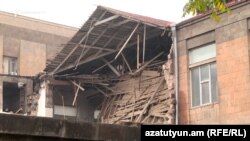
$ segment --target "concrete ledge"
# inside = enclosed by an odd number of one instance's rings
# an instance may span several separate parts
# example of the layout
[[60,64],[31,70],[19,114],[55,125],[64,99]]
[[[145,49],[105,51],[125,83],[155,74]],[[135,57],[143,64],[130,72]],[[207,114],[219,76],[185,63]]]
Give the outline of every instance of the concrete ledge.
[[36,136],[56,138],[72,139],[87,140],[98,140],[121,141],[140,141],[140,129],[136,127],[132,127],[117,125],[105,124],[101,124],[85,122],[77,122],[57,119],[47,118],[36,117],[24,116],[14,115],[0,114],[0,134],[22,135],[29,136]]

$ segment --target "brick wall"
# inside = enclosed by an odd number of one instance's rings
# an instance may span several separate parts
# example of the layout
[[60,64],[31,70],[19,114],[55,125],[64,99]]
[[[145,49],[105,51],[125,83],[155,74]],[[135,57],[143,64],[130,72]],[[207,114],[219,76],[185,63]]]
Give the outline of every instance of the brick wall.
[[[179,64],[179,119],[181,124],[205,124],[228,123],[250,123],[250,97],[248,96],[250,92],[250,80],[249,65],[250,61],[249,46],[250,48],[249,39],[249,31],[250,3],[249,1],[237,5],[232,8],[232,14],[229,15],[225,14],[221,15],[221,20],[219,24],[207,16],[187,22],[178,24],[177,29]],[[203,45],[210,42],[215,42],[216,46],[216,56],[218,87],[218,102],[209,105],[193,108],[191,108],[190,77],[190,73],[188,63],[188,49]]]

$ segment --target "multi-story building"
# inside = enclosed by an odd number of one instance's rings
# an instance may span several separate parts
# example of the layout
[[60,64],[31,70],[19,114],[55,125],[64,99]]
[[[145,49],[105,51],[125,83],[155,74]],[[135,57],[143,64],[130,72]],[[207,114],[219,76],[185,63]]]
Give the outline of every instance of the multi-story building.
[[177,35],[178,65],[178,81],[179,87],[178,91],[179,119],[179,124],[196,124],[245,123],[250,123],[250,112],[249,108],[250,100],[249,96],[250,90],[250,56],[249,52],[250,46],[250,1],[243,1],[236,3],[231,3],[231,14],[220,14],[221,18],[220,22],[217,22],[211,19],[209,13],[205,15],[200,15],[178,24],[176,26]]
[[[220,15],[221,19],[219,23],[210,18],[210,13],[200,15],[172,26],[172,32],[173,42],[168,38],[169,36],[164,37],[164,33],[168,33],[170,24],[165,26],[165,30],[160,34],[168,41],[160,40],[152,40],[146,39],[147,44],[146,53],[153,55],[145,58],[147,62],[152,56],[157,55],[150,51],[151,47],[157,50],[160,45],[150,43],[155,43],[164,44],[166,52],[175,52],[175,59],[171,60],[171,55],[165,59],[168,65],[166,70],[171,70],[172,62],[175,67],[174,71],[175,81],[175,94],[176,106],[174,112],[169,106],[173,108],[174,102],[168,101],[165,108],[166,114],[158,113],[151,114],[147,112],[159,111],[160,110],[149,110],[155,105],[159,107],[164,101],[156,96],[155,100],[163,101],[153,105],[145,109],[138,108],[135,115],[130,109],[124,110],[123,105],[118,103],[122,103],[127,100],[128,95],[123,95],[113,100],[109,96],[113,97],[116,93],[121,94],[120,90],[134,92],[132,95],[137,95],[138,103],[130,101],[126,104],[137,106],[144,102],[140,101],[146,97],[142,95],[150,88],[144,87],[140,88],[144,81],[134,82],[138,78],[143,79],[144,72],[140,77],[127,77],[125,79],[121,78],[133,74],[133,70],[136,72],[143,69],[148,73],[147,66],[142,66],[146,63],[141,63],[143,56],[140,45],[145,44],[138,38],[137,47],[137,51],[132,49],[134,45],[128,46],[124,55],[130,59],[127,63],[138,66],[128,73],[125,67],[121,76],[116,65],[121,64],[123,59],[112,60],[112,53],[115,54],[122,52],[124,48],[110,48],[117,45],[111,45],[109,49],[114,49],[114,52],[99,54],[100,58],[90,53],[80,59],[77,68],[73,57],[80,56],[79,51],[73,50],[72,54],[61,53],[55,61],[51,65],[47,66],[47,71],[54,73],[58,71],[60,75],[71,74],[96,74],[105,75],[108,73],[115,74],[117,78],[121,79],[120,83],[111,83],[109,88],[102,86],[102,89],[92,83],[91,90],[96,89],[95,93],[104,94],[108,104],[100,106],[112,105],[105,108],[101,108],[101,120],[110,123],[122,121],[133,121],[152,124],[163,123],[166,118],[168,123],[174,123],[170,119],[175,119],[176,123],[181,124],[244,123],[250,123],[250,113],[249,109],[250,99],[248,95],[250,91],[250,85],[249,66],[250,60],[249,49],[250,45],[249,41],[250,15],[250,1],[243,0],[230,2],[231,14],[224,13]],[[111,13],[110,19],[104,20],[100,22],[104,33],[99,36],[110,34],[105,32],[112,28],[112,24],[116,24],[116,18],[120,16],[127,18],[127,13],[121,12],[104,8],[103,9]],[[171,100],[172,87],[171,82],[172,74],[165,74],[167,86],[166,98]],[[119,25],[121,29],[125,29],[134,22],[140,22],[150,27],[149,22],[138,19],[134,21],[127,19]],[[92,37],[97,31],[93,30],[88,26],[84,26],[86,34]],[[88,40],[87,45],[91,47],[91,43],[97,43],[99,48],[103,45],[96,40],[92,41]],[[63,50],[67,50],[78,49],[66,45]],[[137,30],[138,36],[143,35],[142,27]],[[82,83],[87,83],[78,79],[79,83],[75,90]],[[137,38],[131,32],[131,36],[133,41]],[[152,99],[147,99],[150,101],[154,99],[155,93],[152,92]],[[136,85],[129,86],[133,83],[139,83],[138,89]],[[156,23],[157,20],[150,19],[152,23]],[[157,28],[162,29],[161,25],[151,28]],[[105,114],[108,107],[110,113]],[[89,105],[89,109],[95,107]],[[118,116],[122,118],[116,121]],[[117,34],[123,35],[121,31]],[[85,34],[81,35],[77,33],[84,38]],[[86,89],[87,94],[91,93]],[[139,112],[142,110],[145,114]],[[103,68],[102,64],[107,67]],[[134,87],[133,91],[130,87]],[[57,60],[64,60],[58,62]],[[111,71],[106,70],[110,68]]]
[[33,81],[29,78],[36,75],[40,72],[42,72],[46,65],[56,54],[72,36],[76,33],[77,29],[72,27],[57,24],[49,22],[26,17],[5,12],[0,12],[0,76],[0,111],[24,112],[26,109],[25,107],[28,95],[32,94],[33,90]]
[[[67,116],[92,121],[97,118],[96,113],[101,112],[100,120],[107,123],[114,123],[128,121],[144,122],[152,124],[165,123],[191,124],[226,123],[249,123],[250,112],[248,108],[250,101],[248,95],[250,90],[249,63],[249,56],[250,1],[230,2],[231,14],[221,13],[221,21],[217,22],[211,19],[209,13],[200,15],[175,25],[169,22],[129,13],[105,7],[99,6],[78,32],[72,28],[32,21],[27,22],[24,18],[20,18],[4,14],[5,19],[0,27],[3,59],[1,61],[3,65],[2,74],[33,76],[45,68],[46,59],[52,59],[57,47],[68,42],[60,52],[46,68],[48,81],[45,81],[43,89],[38,98],[31,97],[31,100],[36,102],[29,102],[28,96],[32,94],[32,80],[21,77],[14,79],[2,75],[3,104],[2,109],[12,107],[13,111],[18,111],[17,104],[13,103],[6,106],[4,101],[15,101],[24,109],[38,107],[26,105],[39,104],[38,116],[63,117]],[[5,93],[21,93],[20,97],[11,100]],[[161,91],[165,90],[165,97],[156,96],[158,89]],[[137,110],[125,108],[127,104],[131,107],[139,105],[143,103]],[[165,109],[157,110],[152,110],[154,106],[161,107],[166,104]],[[158,80],[147,82],[142,80],[150,77]],[[127,99],[134,95],[138,95],[135,100]],[[150,87],[156,82],[159,87]],[[159,101],[150,106],[152,100]],[[31,22],[39,23],[36,28]],[[159,81],[165,75],[165,82]],[[15,85],[8,82],[13,80],[15,80]],[[124,101],[128,100],[123,108]],[[150,95],[150,99],[144,98]],[[161,66],[166,63],[162,70]],[[110,113],[105,112],[108,108]],[[150,89],[152,93],[146,91]],[[164,87],[160,87],[164,83]],[[20,100],[25,102],[17,102]]]

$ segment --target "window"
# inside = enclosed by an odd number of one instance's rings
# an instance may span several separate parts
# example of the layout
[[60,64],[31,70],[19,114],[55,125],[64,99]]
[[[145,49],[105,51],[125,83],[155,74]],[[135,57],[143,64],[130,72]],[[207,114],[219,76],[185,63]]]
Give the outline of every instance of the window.
[[17,75],[17,58],[13,57],[10,57],[4,56],[3,59],[4,64],[3,62],[3,68],[4,74]]
[[192,107],[200,106],[213,103],[217,101],[218,100],[217,91],[217,69],[215,60],[216,54],[216,49],[215,44],[212,44],[189,50],[189,62],[191,81],[191,91]]
[[59,115],[64,116],[62,115],[69,116],[75,117],[76,115],[76,107],[69,106],[55,105],[54,106],[54,113],[55,115]]

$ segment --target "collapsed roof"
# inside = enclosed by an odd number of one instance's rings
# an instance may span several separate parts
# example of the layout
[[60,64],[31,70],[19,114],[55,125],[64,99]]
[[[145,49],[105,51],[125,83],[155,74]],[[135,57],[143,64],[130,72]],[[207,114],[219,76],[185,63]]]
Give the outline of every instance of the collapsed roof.
[[[49,80],[52,90],[54,98],[54,102],[61,102],[60,96],[64,95],[66,98],[63,102],[74,105],[78,96],[79,103],[90,103],[87,113],[95,114],[93,110],[99,110],[98,122],[116,124],[131,123],[164,124],[173,124],[175,119],[175,110],[174,81],[172,41],[170,28],[171,22],[160,20],[112,9],[106,7],[98,6],[97,8],[87,21],[71,40],[67,43],[61,51],[51,63],[47,66],[45,70],[50,75],[49,79],[57,79],[55,80],[70,82],[68,86],[62,86],[57,82],[53,80]],[[82,117],[86,120],[94,120],[89,117]],[[84,95],[78,94],[79,93],[84,93]]]
[[[93,61],[100,59],[105,56],[108,56],[116,54],[123,48],[129,48],[137,44],[137,38],[131,38],[135,32],[139,34],[143,34],[143,31],[146,30],[146,40],[152,39],[157,36],[161,36],[169,34],[169,26],[173,23],[171,22],[165,21],[144,16],[129,13],[101,6],[98,6],[93,13],[81,28],[75,35],[64,47],[57,55],[52,62],[49,63],[45,69],[45,71],[53,75],[68,72],[75,73],[91,73],[97,68],[102,66],[105,62],[101,61],[95,62]],[[139,39],[143,41],[143,38]],[[131,60],[132,62],[135,60]]]

